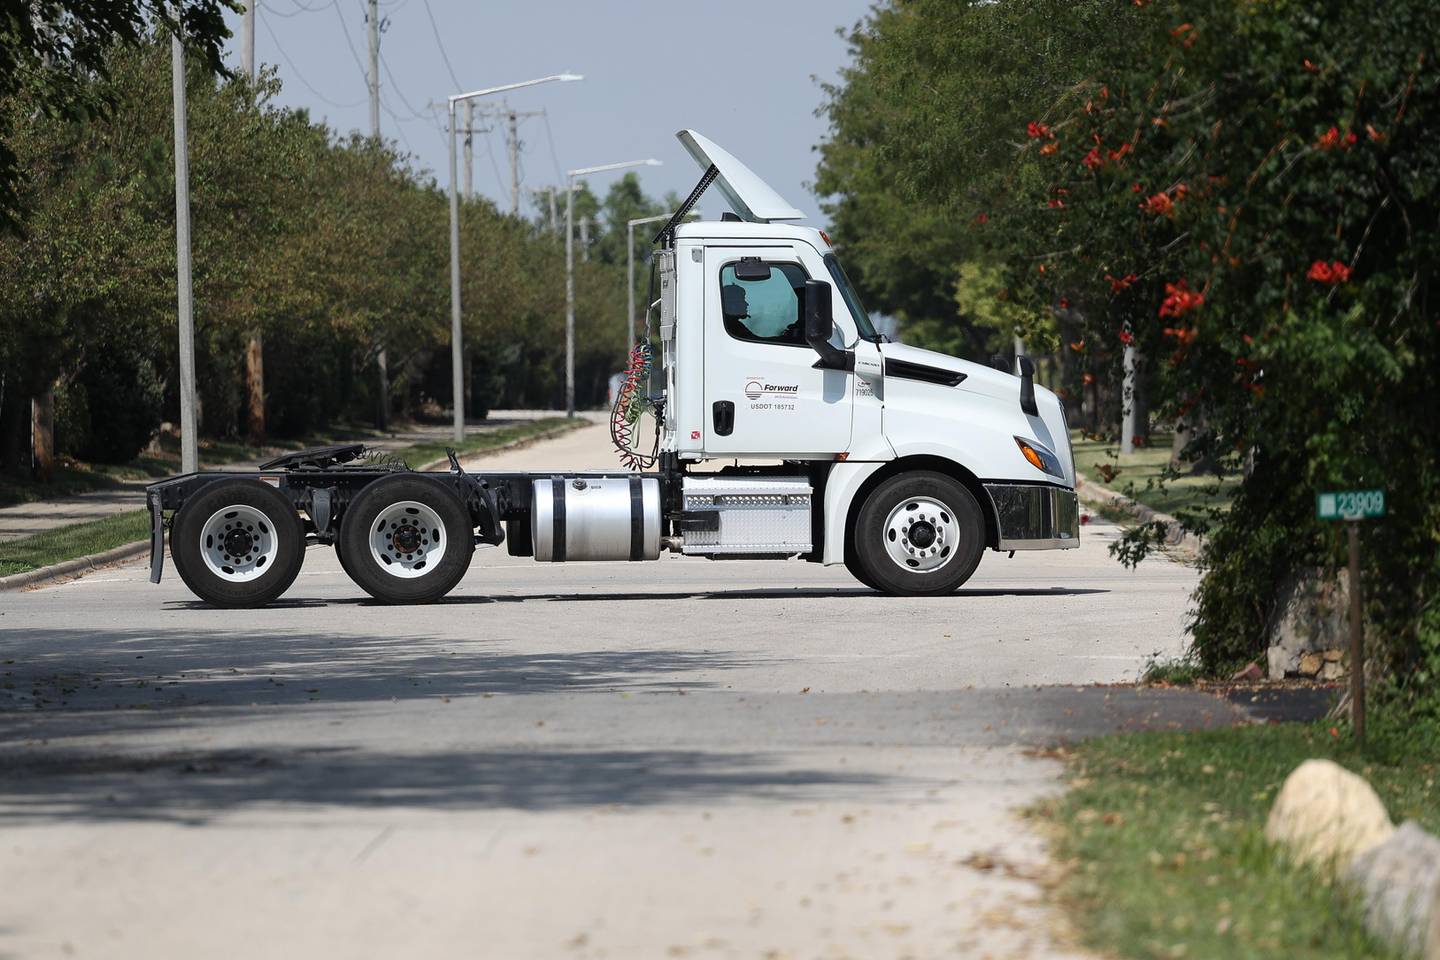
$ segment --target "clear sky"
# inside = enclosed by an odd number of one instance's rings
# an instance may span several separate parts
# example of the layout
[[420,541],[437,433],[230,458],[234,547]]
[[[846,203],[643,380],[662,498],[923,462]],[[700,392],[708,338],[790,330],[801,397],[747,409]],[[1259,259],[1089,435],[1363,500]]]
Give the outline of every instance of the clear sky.
[[[700,173],[673,135],[691,126],[738,156],[817,225],[824,221],[810,187],[825,123],[814,112],[824,99],[818,83],[834,79],[848,57],[837,27],[851,27],[868,11],[869,0],[398,0],[382,0],[381,134],[396,141],[445,184],[449,171],[443,112],[427,106],[457,92],[566,72],[584,74],[583,82],[549,84],[509,94],[509,103],[519,111],[546,110],[549,119],[525,118],[520,126],[522,191],[558,183],[562,170],[654,156],[665,166],[639,169],[647,193],[688,192]],[[304,107],[342,132],[370,127],[364,71],[368,47],[364,0],[260,0],[256,61],[276,66],[284,85],[281,103]],[[509,208],[509,175],[503,125],[475,139],[474,188]],[[700,204],[710,216],[725,208],[717,192],[708,192]],[[613,174],[591,180],[602,195]],[[238,58],[238,21],[231,47]]]

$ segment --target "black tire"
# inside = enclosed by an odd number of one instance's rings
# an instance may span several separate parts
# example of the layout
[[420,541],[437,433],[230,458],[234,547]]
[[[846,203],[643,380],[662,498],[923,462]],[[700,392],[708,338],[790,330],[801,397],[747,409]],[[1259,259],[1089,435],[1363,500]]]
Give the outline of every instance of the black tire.
[[986,545],[984,516],[974,496],[959,482],[939,472],[917,471],[897,475],[881,483],[866,499],[857,515],[853,538],[857,563],[873,587],[890,595],[927,596],[950,594],[968,580],[978,565]]
[[863,585],[872,590],[881,591],[880,587],[872,580],[859,559],[852,545],[847,551],[844,564],[848,572]]
[[332,546],[338,560],[343,570],[352,581],[355,581],[355,575],[349,563],[340,537],[337,537],[335,542]]
[[[386,604],[421,604],[437,601],[450,592],[466,573],[474,551],[473,527],[466,507],[451,490],[434,480],[414,475],[398,475],[379,480],[364,489],[348,507],[340,533],[342,564],[353,580],[372,597]],[[385,533],[378,525],[383,515],[391,518],[385,526],[399,536],[409,524],[410,541],[384,537],[385,547],[372,549],[372,532]],[[427,510],[440,520],[438,525],[422,516]],[[414,503],[417,508],[400,508],[404,503]],[[443,546],[436,558],[435,549]],[[406,546],[415,548],[406,554]]]
[[279,597],[290,587],[304,563],[305,528],[293,504],[280,492],[259,480],[229,479],[207,485],[178,511],[171,529],[171,552],[176,568],[185,584],[196,596],[212,605],[229,608],[257,608]]

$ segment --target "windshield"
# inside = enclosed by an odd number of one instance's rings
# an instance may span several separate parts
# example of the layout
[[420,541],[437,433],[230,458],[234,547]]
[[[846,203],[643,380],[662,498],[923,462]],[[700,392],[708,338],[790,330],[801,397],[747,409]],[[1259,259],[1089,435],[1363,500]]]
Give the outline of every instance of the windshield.
[[860,338],[878,343],[878,336],[857,294],[836,257],[832,253],[824,256],[825,264],[849,311],[857,326]]

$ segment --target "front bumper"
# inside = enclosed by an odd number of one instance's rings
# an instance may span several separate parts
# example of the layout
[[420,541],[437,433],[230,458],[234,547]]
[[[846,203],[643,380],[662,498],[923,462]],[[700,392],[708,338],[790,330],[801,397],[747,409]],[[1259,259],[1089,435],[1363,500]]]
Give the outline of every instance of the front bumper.
[[1073,490],[1041,485],[993,483],[984,485],[993,505],[998,527],[998,549],[1002,551],[1056,549],[1071,549],[1079,546],[1079,515],[1077,495]]

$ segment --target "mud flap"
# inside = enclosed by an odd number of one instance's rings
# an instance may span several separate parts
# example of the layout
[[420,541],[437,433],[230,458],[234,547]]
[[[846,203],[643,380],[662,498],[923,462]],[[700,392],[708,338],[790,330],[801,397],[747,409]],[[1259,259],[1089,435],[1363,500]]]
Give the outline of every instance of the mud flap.
[[157,584],[161,582],[164,554],[164,535],[163,512],[159,491],[153,491],[148,494],[147,503],[151,521],[150,544],[150,582]]

